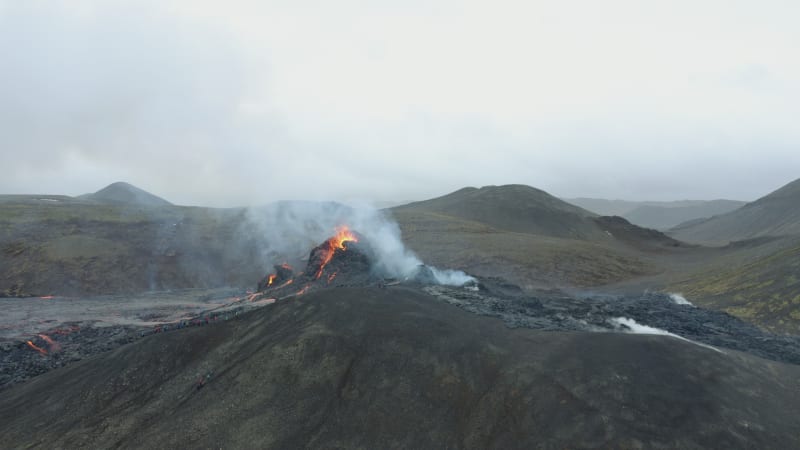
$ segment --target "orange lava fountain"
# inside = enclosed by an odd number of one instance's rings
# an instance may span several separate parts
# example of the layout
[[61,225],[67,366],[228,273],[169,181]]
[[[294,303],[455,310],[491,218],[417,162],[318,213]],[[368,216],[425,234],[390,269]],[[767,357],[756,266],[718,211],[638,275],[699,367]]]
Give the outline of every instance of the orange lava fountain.
[[358,242],[358,238],[353,234],[347,226],[341,226],[336,229],[337,232],[335,236],[330,238],[326,241],[327,247],[320,265],[315,275],[315,279],[319,279],[321,276],[324,268],[331,260],[337,250],[346,250],[345,243],[348,242]]

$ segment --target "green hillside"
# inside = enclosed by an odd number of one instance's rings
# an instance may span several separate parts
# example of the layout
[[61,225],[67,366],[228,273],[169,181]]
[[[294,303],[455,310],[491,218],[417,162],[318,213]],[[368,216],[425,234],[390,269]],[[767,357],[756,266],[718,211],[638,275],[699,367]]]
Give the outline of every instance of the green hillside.
[[701,269],[691,275],[672,283],[670,289],[684,294],[698,304],[716,309],[720,309],[774,331],[800,334],[800,238],[778,240],[776,251],[741,262],[727,258],[720,261],[710,261],[708,269]]
[[734,211],[699,222],[693,222],[670,230],[670,234],[677,239],[689,242],[716,244],[723,244],[734,241],[764,236],[776,236],[800,234],[800,178],[769,194]]

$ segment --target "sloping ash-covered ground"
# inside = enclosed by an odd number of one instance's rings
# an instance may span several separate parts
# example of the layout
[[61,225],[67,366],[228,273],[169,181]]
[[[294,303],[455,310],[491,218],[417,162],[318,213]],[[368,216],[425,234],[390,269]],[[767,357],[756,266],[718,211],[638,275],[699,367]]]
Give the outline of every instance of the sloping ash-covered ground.
[[212,326],[186,328],[153,336],[47,373],[0,393],[0,433],[9,448],[30,447],[138,448],[219,447],[296,448],[310,446],[377,448],[584,448],[588,447],[737,448],[798,448],[800,439],[800,367],[768,360],[726,348],[722,352],[672,337],[614,333],[567,332],[509,328],[503,321],[469,313],[415,287],[391,286],[387,288],[332,288],[279,302]]

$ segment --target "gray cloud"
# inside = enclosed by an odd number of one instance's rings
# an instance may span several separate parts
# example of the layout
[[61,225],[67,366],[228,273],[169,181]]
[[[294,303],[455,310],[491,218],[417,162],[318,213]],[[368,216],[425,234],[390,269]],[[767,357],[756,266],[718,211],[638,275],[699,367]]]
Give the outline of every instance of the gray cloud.
[[800,176],[800,132],[793,122],[800,113],[800,64],[796,60],[800,33],[789,19],[798,6],[776,1],[769,5],[733,4],[723,8],[680,1],[654,10],[617,0],[599,8],[592,3],[503,2],[490,8],[481,3],[441,1],[434,5],[327,4],[218,2],[17,2],[0,0],[0,49],[3,76],[0,85],[0,156],[8,169],[0,181],[0,192],[81,194],[123,179],[179,203],[223,206],[262,203],[277,199],[420,199],[471,185],[525,183],[561,195],[663,200],[689,198],[755,198]]

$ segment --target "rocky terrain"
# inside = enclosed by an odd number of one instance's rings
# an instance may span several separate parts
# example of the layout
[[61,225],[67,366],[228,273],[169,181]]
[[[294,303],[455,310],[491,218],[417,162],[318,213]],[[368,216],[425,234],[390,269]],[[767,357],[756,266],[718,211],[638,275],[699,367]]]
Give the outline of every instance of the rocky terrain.
[[[728,266],[760,251],[768,258],[782,241],[755,242],[719,248],[695,247],[616,217],[598,217],[562,205],[539,192],[513,187],[539,206],[562,211],[555,223],[537,222],[532,232],[503,230],[503,222],[483,223],[484,217],[456,217],[427,207],[394,209],[413,247],[425,244],[436,265],[479,268],[473,276],[428,266],[406,251],[391,225],[370,236],[394,239],[389,246],[342,226],[293,259],[251,278],[254,292],[238,289],[192,290],[99,296],[6,298],[0,330],[0,435],[10,448],[252,447],[267,448],[325,447],[406,448],[411,447],[484,448],[797,448],[800,407],[800,337],[773,334],[722,311],[696,306],[680,295],[628,287],[616,293],[586,288],[601,279],[629,281],[633,275],[658,277],[657,265],[670,260],[688,273],[711,257]],[[532,272],[518,278],[517,264],[491,259],[498,256],[531,260],[547,284],[530,283]],[[540,234],[569,216],[577,228],[574,237]],[[470,202],[491,200],[498,190],[461,192]],[[585,278],[587,282],[556,288],[551,281]],[[165,249],[175,248],[179,233],[163,241]],[[11,259],[31,250],[11,247]],[[455,207],[451,196],[435,208]],[[61,252],[87,247],[62,244]],[[346,212],[331,204],[326,210]]]
[[275,301],[268,298],[258,298],[253,294],[238,290],[194,290],[159,292],[128,296],[107,296],[80,298],[8,298],[0,300],[4,313],[0,319],[0,391],[43,373],[113,349],[146,336],[196,326],[205,326],[236,317],[243,312],[270,304]]
[[723,350],[730,349],[749,353],[763,358],[800,365],[800,336],[776,335],[762,330],[749,323],[723,312],[696,307],[677,294],[647,293],[640,295],[615,295],[591,294],[572,296],[550,294],[546,296],[510,295],[486,289],[485,285],[497,280],[487,280],[482,289],[461,289],[444,286],[428,286],[425,291],[442,300],[476,314],[500,318],[511,328],[521,327],[549,331],[613,332],[673,335]]
[[300,447],[461,448],[797,448],[800,423],[800,368],[732,350],[719,351],[674,337],[611,332],[546,331],[509,327],[503,321],[470,313],[417,288],[390,286],[383,288],[330,288],[289,299],[208,327],[190,327],[146,337],[135,342],[49,372],[0,393],[0,420],[4,444],[13,447],[216,447],[296,448]]

